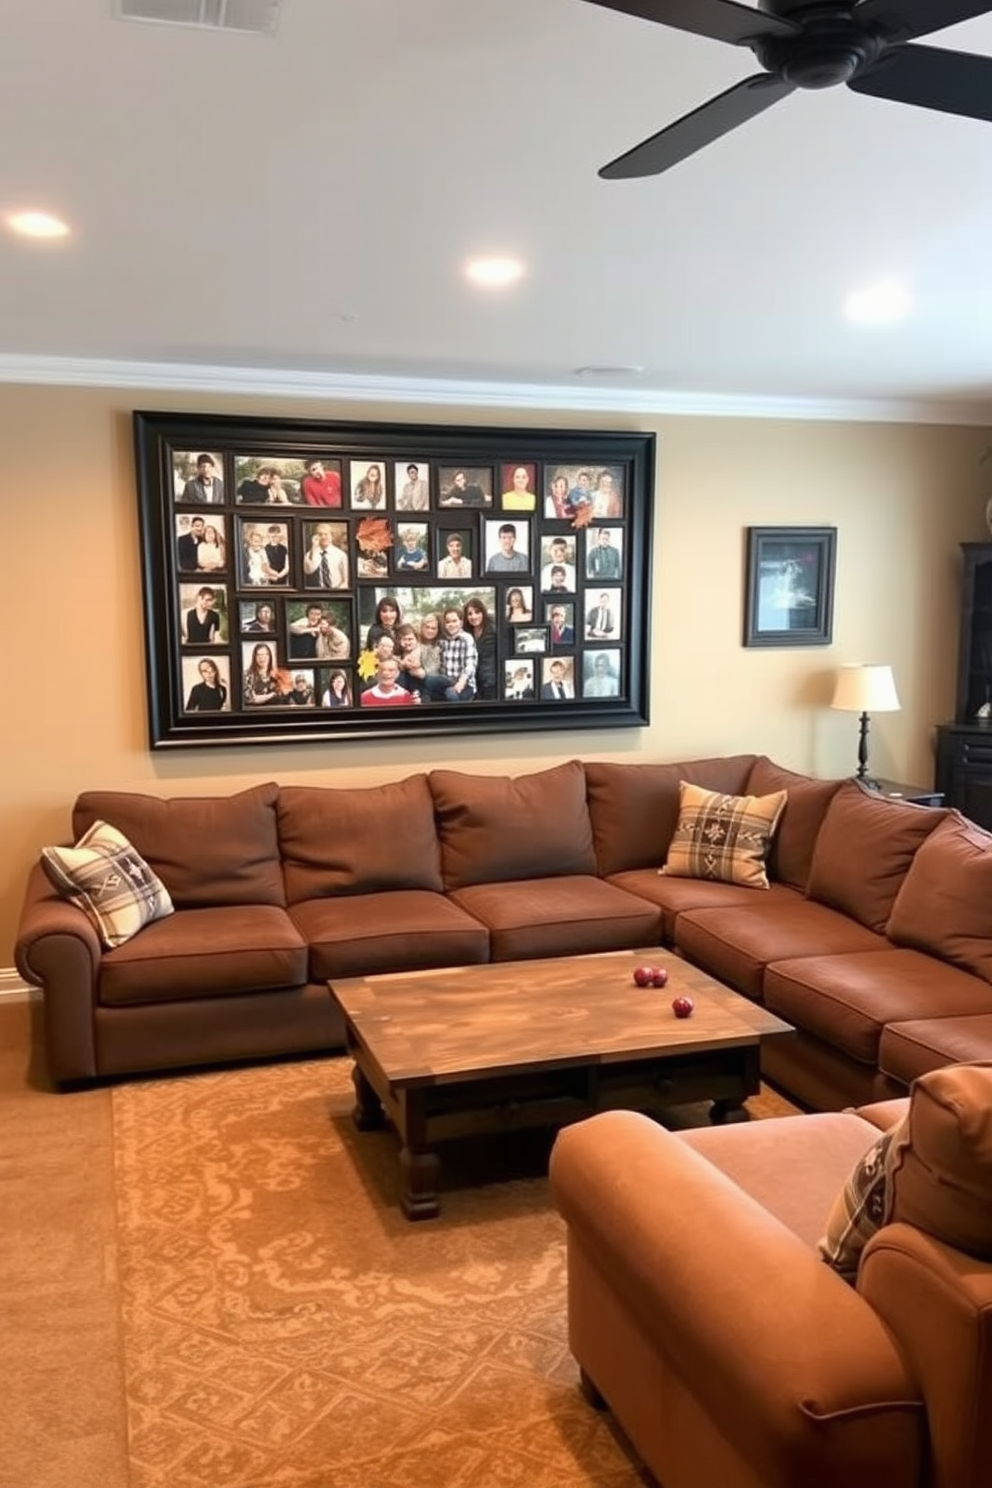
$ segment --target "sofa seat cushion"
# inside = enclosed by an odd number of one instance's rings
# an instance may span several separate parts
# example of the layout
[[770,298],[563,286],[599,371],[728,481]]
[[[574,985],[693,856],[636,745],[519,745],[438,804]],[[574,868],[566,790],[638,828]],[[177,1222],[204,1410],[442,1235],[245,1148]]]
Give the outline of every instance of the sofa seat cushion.
[[992,836],[953,810],[919,846],[893,905],[887,931],[889,938],[898,944],[925,951],[992,982],[992,938],[989,907],[992,902]]
[[608,762],[585,762],[587,798],[599,875],[603,877],[638,867],[659,867],[664,861],[677,822],[679,803],[679,783],[684,780],[710,789],[735,794],[742,793],[755,756],[741,755],[693,761],[681,764],[639,764]]
[[979,979],[912,950],[890,948],[861,953],[833,954],[777,960],[767,966],[764,982],[765,1005],[785,1020],[813,1034],[860,1062],[877,1064],[882,1031],[888,1023],[930,1015],[937,1007],[949,1016],[987,1012],[992,1014],[992,988]]
[[433,967],[483,963],[489,960],[489,937],[486,928],[444,896],[422,890],[397,890],[370,894],[316,899],[293,905],[289,912],[295,925],[310,947],[310,980],[317,982],[352,976],[417,970]]
[[657,908],[600,879],[579,875],[476,886],[457,890],[451,897],[459,906],[489,927],[492,961],[519,960],[650,946],[660,943],[661,915]]
[[[879,1136],[878,1127],[852,1113],[823,1113],[780,1117],[751,1123],[745,1131],[735,1125],[701,1128],[677,1132],[678,1139],[692,1147],[802,1239],[812,1250],[816,1245],[837,1192],[855,1163]],[[783,1182],[783,1172],[790,1174],[789,1182]]]
[[77,839],[98,819],[108,822],[124,834],[166,886],[176,908],[210,908],[223,905],[286,905],[278,843],[275,806],[280,788],[273,782],[224,796],[160,798],[139,793],[112,791],[89,791],[78,796],[73,813],[73,829]]
[[[662,913],[662,940],[670,944],[674,937],[676,916],[689,909],[721,908],[755,903],[754,889],[740,885],[696,879],[673,877],[661,874],[654,867],[627,871],[609,876],[609,882],[658,906]],[[787,902],[801,897],[795,890],[772,884],[769,891],[770,896],[784,898]]]
[[762,1000],[765,967],[771,962],[813,953],[830,954],[864,951],[884,951],[889,943],[848,917],[782,888],[777,894],[773,890],[767,894],[753,895],[746,903],[722,908],[689,910],[676,916],[674,942],[677,948],[701,968],[754,999]]
[[586,796],[585,772],[581,762],[574,760],[550,769],[517,777],[472,775],[450,770],[433,770],[429,777],[441,847],[441,865],[445,888],[449,891],[470,885],[512,881],[555,874],[595,874],[596,862]]
[[773,839],[769,857],[770,877],[803,892],[806,887],[817,837],[830,802],[843,782],[839,780],[817,780],[778,766],[765,755],[755,761],[746,785],[747,793],[761,796],[785,790],[788,798]]
[[879,1045],[878,1064],[883,1073],[908,1085],[926,1072],[952,1064],[992,1061],[992,1011],[964,1016],[928,1017],[891,1022],[883,1031]]
[[434,825],[433,798],[425,775],[419,774],[397,782],[359,789],[292,786],[281,788],[277,805],[278,828],[288,904],[292,905],[332,894],[378,893],[391,890],[416,889],[441,892],[439,845]]
[[854,918],[879,934],[884,933],[892,907],[917,849],[946,816],[948,812],[884,797],[848,780],[834,793],[816,840],[807,887],[809,897]]
[[147,926],[139,936],[102,956],[97,998],[102,1005],[117,1006],[226,996],[302,986],[307,982],[307,946],[285,911],[269,905],[247,905],[183,910]]

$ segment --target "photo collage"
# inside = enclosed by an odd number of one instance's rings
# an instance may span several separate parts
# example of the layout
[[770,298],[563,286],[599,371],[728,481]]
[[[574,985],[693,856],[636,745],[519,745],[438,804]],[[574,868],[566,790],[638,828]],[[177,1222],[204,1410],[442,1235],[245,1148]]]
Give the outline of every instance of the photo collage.
[[629,461],[586,458],[578,437],[574,455],[552,460],[530,453],[522,436],[518,458],[440,459],[415,447],[384,457],[369,449],[271,450],[249,453],[234,444],[167,448],[172,478],[169,531],[180,715],[241,714],[244,718],[288,710],[438,709],[494,704],[526,710],[526,704],[613,703],[628,696],[630,516]]

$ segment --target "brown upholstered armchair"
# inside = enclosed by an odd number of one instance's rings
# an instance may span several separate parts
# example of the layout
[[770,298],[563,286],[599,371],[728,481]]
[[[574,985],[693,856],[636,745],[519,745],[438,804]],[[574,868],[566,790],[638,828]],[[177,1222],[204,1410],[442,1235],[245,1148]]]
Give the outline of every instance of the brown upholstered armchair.
[[[930,1072],[915,1083],[909,1099],[851,1112],[801,1116],[674,1134],[633,1113],[610,1112],[563,1131],[556,1142],[551,1171],[556,1202],[568,1226],[569,1335],[587,1396],[609,1406],[633,1446],[664,1488],[913,1488],[987,1488],[992,1481],[992,1066],[960,1066]],[[854,1168],[908,1109],[908,1119],[893,1135],[853,1284],[824,1261],[816,1246]]]

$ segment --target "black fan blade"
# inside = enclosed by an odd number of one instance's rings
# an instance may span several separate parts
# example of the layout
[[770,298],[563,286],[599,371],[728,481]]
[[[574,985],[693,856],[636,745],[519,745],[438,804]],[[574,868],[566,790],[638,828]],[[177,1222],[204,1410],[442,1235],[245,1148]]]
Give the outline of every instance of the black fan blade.
[[933,33],[967,20],[992,12],[992,4],[985,0],[863,0],[854,13],[858,22],[883,31],[886,35],[901,40],[908,40]]
[[600,170],[599,175],[605,179],[625,179],[661,173],[761,112],[794,91],[793,85],[769,73],[759,73],[740,82],[641,143]]
[[748,45],[760,38],[794,38],[802,32],[797,24],[737,3],[733,0],[587,0],[599,6],[709,38],[738,45]]
[[857,92],[880,98],[980,120],[992,122],[992,57],[988,57],[923,46],[910,45],[894,48],[883,56],[875,66],[849,81],[848,87]]

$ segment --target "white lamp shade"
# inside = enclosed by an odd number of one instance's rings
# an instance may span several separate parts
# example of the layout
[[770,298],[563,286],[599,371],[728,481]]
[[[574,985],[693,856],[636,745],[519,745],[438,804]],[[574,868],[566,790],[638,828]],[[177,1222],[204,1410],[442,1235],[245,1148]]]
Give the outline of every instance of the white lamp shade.
[[831,708],[861,713],[900,711],[900,704],[891,667],[887,665],[846,665],[838,670]]

